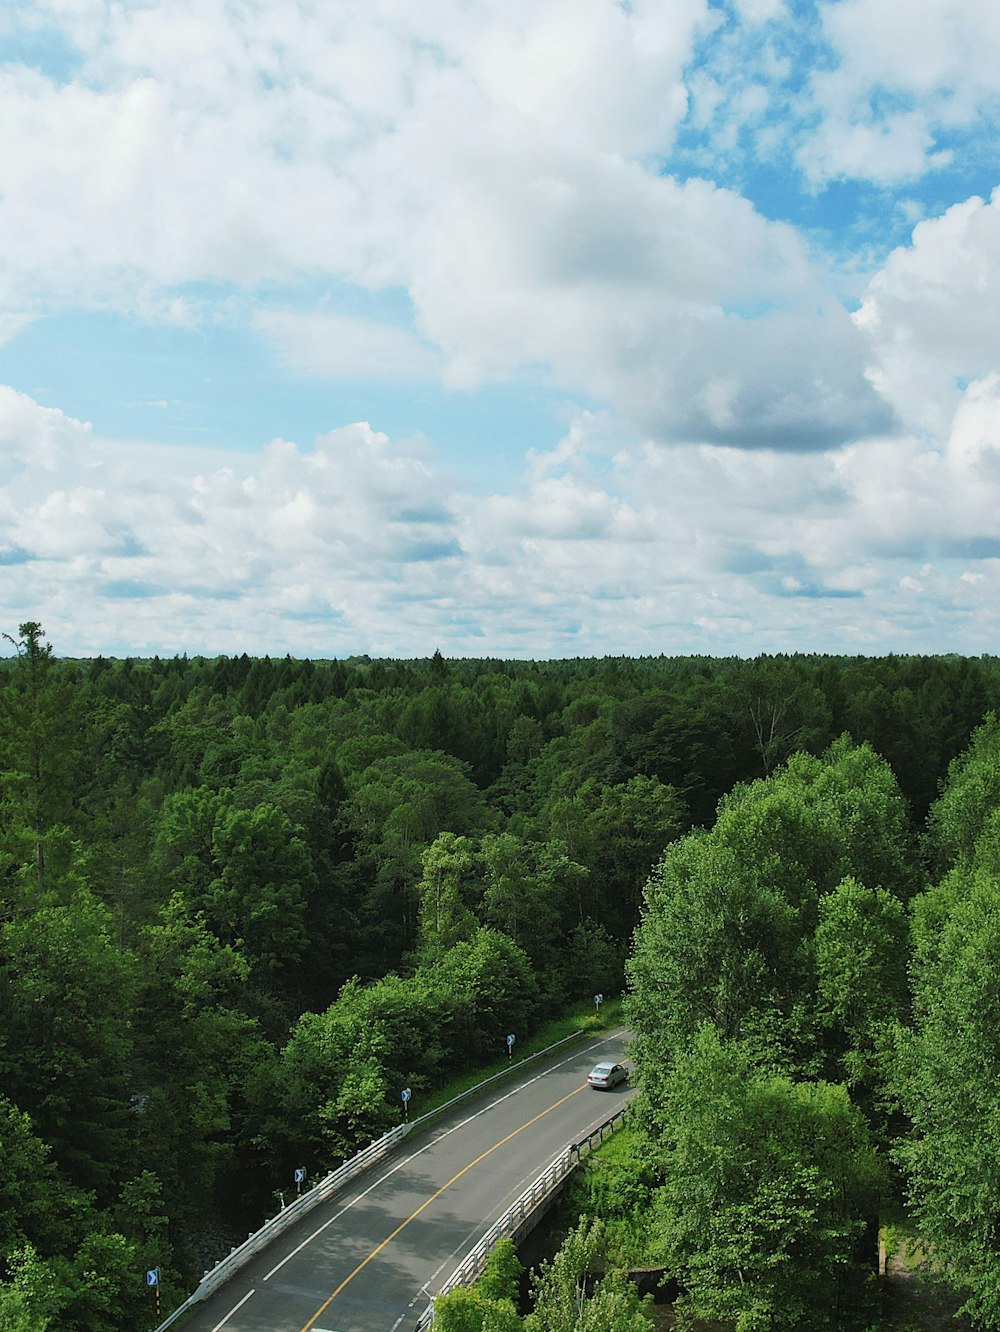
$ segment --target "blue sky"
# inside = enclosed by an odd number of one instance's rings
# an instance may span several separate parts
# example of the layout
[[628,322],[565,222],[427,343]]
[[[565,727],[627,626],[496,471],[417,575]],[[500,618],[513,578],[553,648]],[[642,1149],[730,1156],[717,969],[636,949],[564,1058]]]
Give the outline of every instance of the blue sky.
[[666,652],[996,652],[1000,567],[1000,95],[1000,10],[989,0],[503,0],[328,0],[20,0],[0,13],[0,627],[40,619],[59,654],[238,653],[532,656]]

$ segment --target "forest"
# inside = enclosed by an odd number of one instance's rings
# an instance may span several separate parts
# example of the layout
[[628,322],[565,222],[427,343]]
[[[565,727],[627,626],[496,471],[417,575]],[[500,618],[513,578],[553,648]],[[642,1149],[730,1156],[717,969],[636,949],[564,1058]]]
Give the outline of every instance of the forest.
[[[0,1329],[4,1332],[111,1332],[155,1326],[143,1272],[157,1265],[169,1309],[235,1232],[269,1212],[296,1165],[325,1171],[401,1118],[400,1086],[418,1098],[495,1054],[502,1032],[535,1026],[598,992],[624,995],[640,1098],[606,1162],[576,1187],[581,1223],[536,1282],[536,1309],[523,1320],[511,1300],[509,1255],[499,1254],[493,1281],[441,1310],[454,1328],[640,1328],[647,1315],[619,1272],[657,1262],[678,1280],[680,1320],[714,1319],[739,1330],[879,1327],[871,1238],[889,1202],[906,1209],[977,1327],[1000,1328],[1000,1101],[1000,659],[939,656],[585,659],[562,661],[210,658],[60,659],[36,621],[10,629],[0,669]],[[593,1265],[598,1249],[609,1271],[585,1306],[565,1306],[566,1275]]]

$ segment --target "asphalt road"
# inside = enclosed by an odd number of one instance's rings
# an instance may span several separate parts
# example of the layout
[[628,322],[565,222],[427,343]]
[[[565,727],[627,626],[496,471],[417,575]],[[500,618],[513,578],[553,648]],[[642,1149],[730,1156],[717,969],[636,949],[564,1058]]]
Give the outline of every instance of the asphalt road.
[[402,1146],[282,1236],[198,1309],[184,1325],[185,1332],[410,1332],[423,1308],[481,1236],[568,1143],[580,1140],[619,1109],[631,1093],[627,1086],[601,1093],[586,1086],[585,1076],[600,1059],[622,1060],[626,1033],[622,1029],[568,1048],[545,1063],[527,1064],[522,1080],[503,1082],[480,1100],[469,1101],[427,1130],[416,1130]]

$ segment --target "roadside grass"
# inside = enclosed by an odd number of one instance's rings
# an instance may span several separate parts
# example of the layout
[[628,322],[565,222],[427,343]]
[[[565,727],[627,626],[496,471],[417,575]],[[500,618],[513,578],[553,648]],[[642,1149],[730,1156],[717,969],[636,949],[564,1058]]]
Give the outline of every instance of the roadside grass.
[[480,1066],[450,1080],[426,1098],[422,1098],[420,1104],[410,1103],[411,1116],[415,1118],[431,1113],[479,1083],[508,1069],[515,1070],[532,1055],[572,1035],[596,1035],[612,1029],[622,1022],[622,1001],[618,999],[605,1001],[596,1014],[593,1004],[583,1005],[543,1025],[531,1037],[516,1039],[512,1059],[502,1052],[493,1063]]

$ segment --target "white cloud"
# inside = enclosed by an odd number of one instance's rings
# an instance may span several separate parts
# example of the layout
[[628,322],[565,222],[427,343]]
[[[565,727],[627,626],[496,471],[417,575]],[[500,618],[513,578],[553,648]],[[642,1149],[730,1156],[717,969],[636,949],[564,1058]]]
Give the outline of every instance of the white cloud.
[[[0,63],[0,343],[11,343],[28,322],[78,308],[119,311],[174,330],[247,322],[274,357],[314,377],[367,379],[377,427],[377,381],[436,381],[464,389],[508,380],[591,403],[553,447],[532,452],[517,486],[456,492],[431,460],[360,423],[241,454],[119,442],[12,389],[0,389],[0,560],[8,561],[7,605],[63,618],[80,641],[101,648],[124,600],[140,642],[243,649],[248,623],[266,636],[297,633],[298,649],[421,651],[450,624],[456,650],[519,652],[801,647],[943,645],[983,647],[1000,568],[1000,193],[939,208],[915,187],[885,201],[886,215],[916,221],[911,240],[878,261],[854,258],[841,273],[823,266],[803,232],[741,198],[736,182],[798,162],[816,187],[843,176],[888,186],[917,179],[967,147],[996,119],[1000,7],[946,0],[838,0],[811,11],[776,0],[508,0],[451,0],[244,4],[234,0],[32,0],[24,20],[76,44],[80,69],[47,74]],[[412,328],[359,317],[354,311],[388,308],[344,289],[380,294],[412,312]],[[182,392],[166,379],[122,389],[131,403],[171,402]],[[862,290],[853,319],[838,296]]]
[[941,439],[946,435],[966,381],[984,377],[1000,367],[1000,325],[996,313],[1000,305],[1000,189],[988,203],[974,197],[952,207],[942,215],[917,224],[910,245],[894,249],[881,270],[872,277],[855,320],[870,344],[870,377],[903,421]]
[[324,378],[381,379],[437,379],[440,374],[440,361],[432,349],[404,329],[368,320],[321,312],[262,310],[254,316],[254,325],[279,351],[284,360],[305,372]]
[[845,123],[828,117],[799,154],[799,160],[813,179],[820,180],[841,177],[859,178],[884,185],[909,181],[922,175],[929,169],[946,166],[953,155],[948,151],[932,151],[935,139],[926,115],[921,112],[908,112],[872,121]]
[[950,160],[936,145],[942,131],[980,127],[983,118],[995,115],[997,104],[996,68],[1000,57],[1000,10],[988,0],[957,4],[952,0],[829,0],[820,6],[824,34],[832,52],[832,68],[818,70],[812,80],[812,107],[821,120],[815,136],[810,136],[800,154],[800,162],[817,182],[845,175],[883,183],[911,178]]
[[[196,317],[196,301],[177,286],[214,280],[247,286],[318,279],[408,290],[419,337],[353,320],[336,311],[266,310],[257,318],[285,357],[316,374],[357,375],[380,361],[392,377],[435,374],[434,345],[447,383],[463,386],[527,375],[602,399],[640,430],[670,441],[692,438],[759,447],[818,448],[885,426],[886,416],[862,373],[862,342],[793,228],[766,221],[738,194],[695,178],[679,183],[660,171],[687,106],[685,71],[699,37],[713,25],[705,0],[515,0],[502,8],[443,0],[412,10],[388,0],[364,8],[338,3],[318,15],[292,4],[254,9],[214,0],[114,6],[37,2],[66,26],[86,58],[82,80],[61,85],[18,66],[0,66],[0,119],[10,130],[0,141],[0,309],[78,303],[119,308],[177,322]],[[767,103],[762,85],[743,89],[741,114],[762,115]]]
[[241,651],[249,646],[314,655],[374,650],[403,656],[430,650],[431,640],[451,652],[533,655],[601,652],[839,650],[851,642],[871,650],[982,650],[988,643],[1000,573],[1000,469],[997,465],[998,384],[987,380],[966,390],[946,450],[930,449],[917,438],[873,440],[835,453],[795,454],[698,446],[661,447],[624,440],[620,427],[583,415],[550,452],[535,451],[513,490],[480,497],[451,488],[434,464],[362,423],[332,430],[307,449],[280,438],[253,454],[203,455],[197,449],[142,451],[94,436],[88,428],[17,394],[0,393],[0,432],[8,471],[0,504],[0,558],[16,576],[0,580],[0,623],[39,618],[61,651]]

